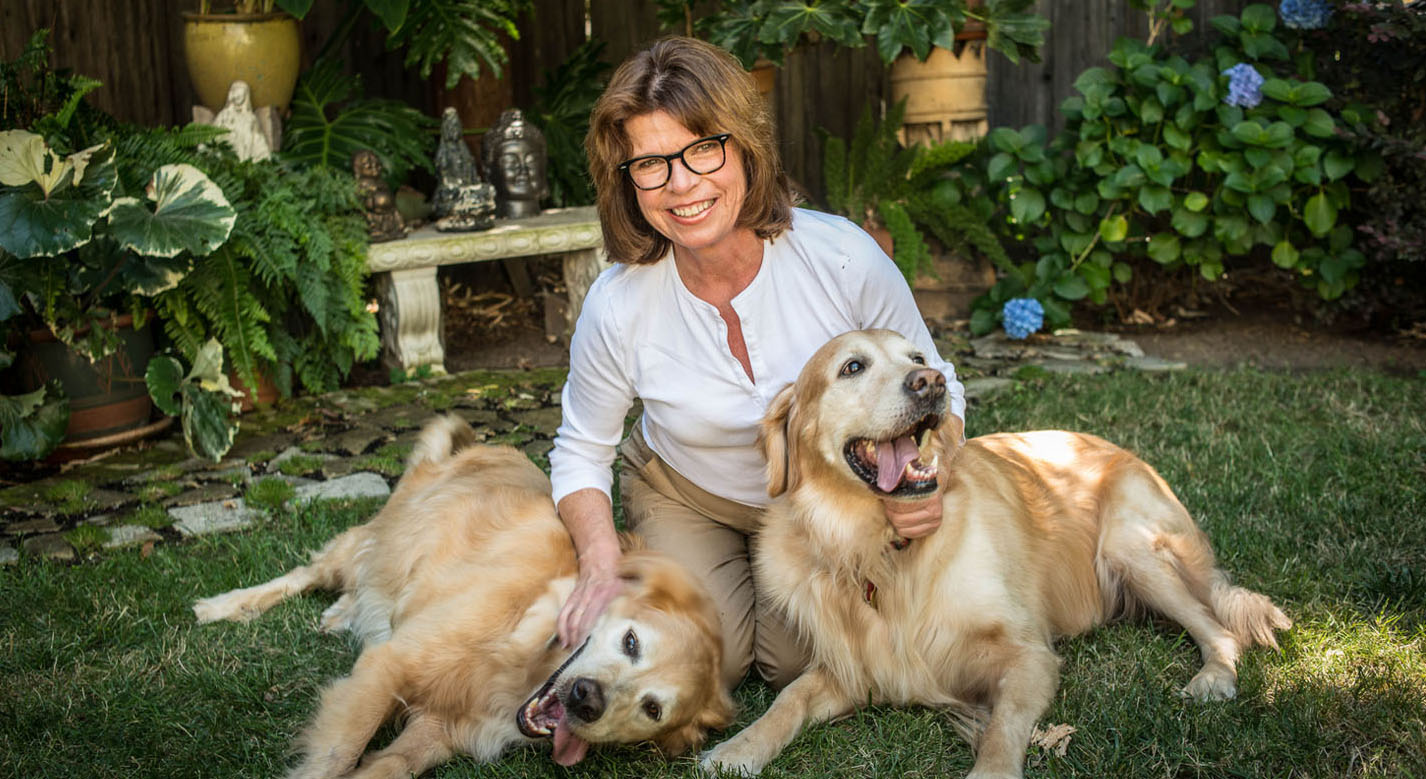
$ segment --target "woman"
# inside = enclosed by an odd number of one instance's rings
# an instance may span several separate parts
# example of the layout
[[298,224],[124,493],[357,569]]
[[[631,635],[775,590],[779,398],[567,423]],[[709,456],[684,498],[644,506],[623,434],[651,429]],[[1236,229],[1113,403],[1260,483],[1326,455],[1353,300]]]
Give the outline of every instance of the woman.
[[[754,662],[763,678],[779,687],[798,676],[806,653],[777,615],[756,604],[747,547],[768,500],[764,463],[755,446],[757,423],[775,393],[793,380],[816,348],[847,330],[878,327],[900,331],[923,349],[930,365],[946,373],[954,413],[963,417],[963,392],[950,365],[940,359],[901,274],[870,236],[843,218],[792,208],[792,196],[775,149],[771,121],[747,74],[721,49],[690,38],[668,38],[633,56],[618,69],[594,109],[586,142],[607,252],[617,265],[603,273],[589,289],[572,341],[569,377],[563,393],[563,420],[550,455],[555,502],[579,554],[579,578],[558,619],[560,638],[567,645],[579,644],[620,586],[616,573],[620,556],[609,497],[616,446],[622,455],[621,502],[627,526],[705,581],[721,609],[725,681],[731,690]],[[916,504],[886,502],[888,519],[904,539],[927,535],[940,525],[940,502],[930,499]],[[626,414],[637,396],[644,414],[620,446]]]

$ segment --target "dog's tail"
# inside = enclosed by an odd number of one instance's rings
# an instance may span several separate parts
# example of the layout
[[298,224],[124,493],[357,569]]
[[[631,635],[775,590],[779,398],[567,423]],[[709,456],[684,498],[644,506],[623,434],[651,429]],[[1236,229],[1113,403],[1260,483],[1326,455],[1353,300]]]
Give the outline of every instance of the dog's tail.
[[1237,639],[1240,646],[1246,649],[1256,644],[1279,649],[1274,631],[1290,629],[1292,621],[1265,595],[1232,584],[1223,572],[1215,568],[1210,575],[1208,603],[1218,619]]
[[479,442],[479,437],[466,421],[454,415],[444,415],[434,419],[423,428],[407,460],[406,467],[408,472],[423,464],[437,464],[446,460],[456,453]]

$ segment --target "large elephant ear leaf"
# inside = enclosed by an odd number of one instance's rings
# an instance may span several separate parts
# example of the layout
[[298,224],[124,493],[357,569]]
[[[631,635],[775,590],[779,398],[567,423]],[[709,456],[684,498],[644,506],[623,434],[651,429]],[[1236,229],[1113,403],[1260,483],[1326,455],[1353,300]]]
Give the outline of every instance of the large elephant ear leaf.
[[92,237],[94,225],[112,205],[117,178],[113,146],[107,142],[61,159],[45,146],[42,137],[23,131],[0,132],[0,247],[21,258],[55,256],[87,243]]
[[226,241],[236,220],[236,213],[218,186],[201,171],[190,164],[164,165],[155,172],[146,189],[146,198],[155,204],[152,210],[135,198],[121,198],[115,201],[109,217],[109,233],[125,248],[145,256],[172,258],[185,251],[197,256],[206,256]]

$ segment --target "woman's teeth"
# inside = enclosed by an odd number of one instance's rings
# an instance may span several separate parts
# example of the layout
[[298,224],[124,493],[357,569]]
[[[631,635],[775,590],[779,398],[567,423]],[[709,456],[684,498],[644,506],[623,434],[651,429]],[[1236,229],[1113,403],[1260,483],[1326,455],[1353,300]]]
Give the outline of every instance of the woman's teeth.
[[676,207],[669,209],[677,216],[686,218],[695,216],[708,209],[713,204],[714,200],[709,200],[689,206],[683,207]]

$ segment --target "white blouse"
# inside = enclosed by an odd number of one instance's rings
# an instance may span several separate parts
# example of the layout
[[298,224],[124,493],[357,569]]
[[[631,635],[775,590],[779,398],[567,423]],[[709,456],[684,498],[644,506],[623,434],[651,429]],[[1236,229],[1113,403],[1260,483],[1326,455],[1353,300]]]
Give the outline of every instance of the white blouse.
[[636,397],[643,401],[643,434],[650,447],[672,468],[710,493],[755,507],[769,503],[764,461],[755,444],[759,420],[776,394],[795,379],[811,355],[831,338],[853,329],[884,328],[902,333],[923,350],[928,364],[946,374],[953,413],[964,418],[964,392],[951,365],[940,358],[901,272],[868,234],[843,217],[794,208],[791,229],[764,244],[762,265],[752,282],[730,302],[740,321],[754,380],[750,380],[727,346],[727,327],[715,306],[694,296],[683,284],[671,255],[652,265],[619,264],[604,271],[589,289],[571,344],[570,371],[562,395],[563,419],[550,454],[554,501],[582,488],[612,489],[612,465],[628,411]]

